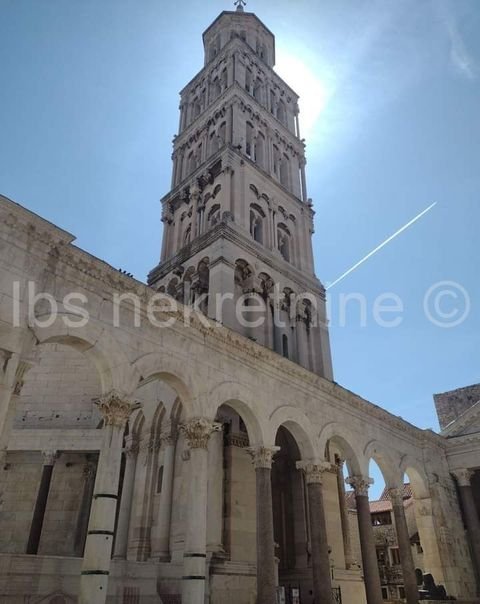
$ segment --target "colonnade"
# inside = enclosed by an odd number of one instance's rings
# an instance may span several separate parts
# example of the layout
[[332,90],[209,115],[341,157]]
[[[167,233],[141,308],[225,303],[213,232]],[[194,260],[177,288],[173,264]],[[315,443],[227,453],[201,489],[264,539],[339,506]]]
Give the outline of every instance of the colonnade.
[[[104,419],[102,445],[92,494],[92,471],[85,485],[83,500],[91,494],[91,507],[81,572],[79,604],[103,604],[106,599],[111,558],[126,558],[136,461],[139,448],[136,435],[131,433],[124,438],[124,429],[130,415],[139,405],[125,400],[112,392],[97,403]],[[176,441],[178,431],[184,434],[188,455],[188,494],[182,586],[182,601],[189,604],[204,604],[207,567],[207,519],[209,463],[208,444],[213,435],[222,430],[222,425],[207,418],[194,418],[178,426],[168,421],[159,437],[160,445],[164,450],[160,500],[153,532],[151,559],[170,561],[170,530]],[[263,604],[276,604],[276,569],[275,562],[271,470],[278,447],[255,446],[248,449],[253,461],[256,479],[256,512],[257,598]],[[332,463],[322,460],[301,460],[296,468],[304,474],[307,492],[311,547],[311,570],[315,603],[332,604],[332,585],[323,497],[323,472],[332,472]],[[353,488],[355,496],[365,589],[368,604],[382,604],[382,595],[368,495],[371,478],[355,474],[345,480]],[[401,484],[389,487],[395,522],[407,604],[418,604],[418,590],[403,502]],[[453,474],[458,482],[465,523],[470,538],[475,568],[480,571],[480,523],[476,509],[468,470],[459,470]],[[57,452],[49,451],[44,453],[44,463],[26,553],[37,554],[50,483]],[[346,567],[352,564],[351,542],[346,511],[342,460],[336,457],[335,461]],[[122,452],[126,459],[116,532],[115,527]]]

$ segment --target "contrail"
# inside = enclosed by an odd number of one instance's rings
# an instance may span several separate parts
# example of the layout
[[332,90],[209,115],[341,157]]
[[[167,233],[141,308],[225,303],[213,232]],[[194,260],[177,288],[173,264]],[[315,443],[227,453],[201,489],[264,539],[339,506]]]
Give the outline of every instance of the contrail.
[[328,290],[337,284],[345,278],[369,259],[399,235],[415,223],[435,206],[438,202],[435,202],[432,204],[403,226],[379,245],[353,266],[333,282],[326,287],[326,290]]

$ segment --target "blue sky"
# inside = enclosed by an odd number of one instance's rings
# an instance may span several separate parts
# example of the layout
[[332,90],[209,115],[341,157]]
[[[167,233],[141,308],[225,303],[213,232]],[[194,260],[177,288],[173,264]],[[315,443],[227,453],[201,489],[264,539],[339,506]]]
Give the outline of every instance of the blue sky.
[[[478,381],[479,326],[478,238],[480,215],[480,3],[476,0],[251,0],[248,5],[277,36],[278,71],[301,95],[303,134],[307,139],[309,193],[317,209],[314,244],[317,274],[325,284],[331,282],[434,201],[438,204],[419,221],[331,290],[331,335],[336,381],[421,427],[438,428],[431,394]],[[168,3],[164,0],[0,0],[0,57],[2,84],[0,99],[0,192],[77,235],[77,245],[142,279],[159,259],[161,233],[159,198],[169,190],[171,170],[171,141],[178,124],[178,92],[203,65],[201,33],[222,9],[232,9],[229,1]],[[471,305],[470,315],[459,327],[447,329],[433,325],[425,316],[422,299],[431,285],[452,280],[467,290]],[[389,329],[376,325],[372,314],[376,297],[392,291],[403,299],[402,325]],[[343,325],[339,324],[339,296],[354,293],[365,295],[368,309],[366,326],[360,326],[358,303],[351,302]],[[440,306],[443,313],[454,313],[461,299],[442,297]]]

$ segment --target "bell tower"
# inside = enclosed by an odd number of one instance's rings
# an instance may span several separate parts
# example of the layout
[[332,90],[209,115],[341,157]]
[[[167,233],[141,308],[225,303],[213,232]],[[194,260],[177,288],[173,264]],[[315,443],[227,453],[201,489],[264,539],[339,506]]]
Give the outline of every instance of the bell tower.
[[320,375],[332,380],[331,356],[326,318],[325,290],[314,274],[312,240],[314,211],[307,195],[305,172],[305,145],[300,137],[298,96],[275,72],[275,37],[254,13],[244,11],[245,0],[236,0],[236,11],[223,11],[203,34],[204,67],[181,91],[179,130],[173,141],[173,168],[171,190],[162,200],[163,239],[160,262],[148,275],[149,285],[172,296],[182,303],[195,306],[214,319]]

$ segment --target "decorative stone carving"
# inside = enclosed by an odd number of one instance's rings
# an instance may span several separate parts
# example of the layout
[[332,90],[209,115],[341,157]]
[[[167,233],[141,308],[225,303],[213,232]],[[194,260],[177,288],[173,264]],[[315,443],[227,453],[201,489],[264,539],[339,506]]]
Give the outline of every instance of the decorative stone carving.
[[392,488],[388,488],[388,494],[390,499],[392,503],[392,505],[403,505],[403,489],[398,487],[390,487]]
[[261,446],[259,447],[249,447],[247,450],[251,456],[255,469],[264,468],[271,469],[273,461],[273,457],[281,448],[277,446],[269,447],[265,447]]
[[98,407],[103,417],[105,425],[112,425],[120,427],[124,427],[132,412],[140,407],[140,403],[129,401],[122,397],[114,389],[106,395],[102,397],[97,401],[94,402]]
[[471,487],[471,478],[473,474],[473,471],[466,469],[459,469],[451,472],[460,487]]
[[43,465],[49,465],[53,466],[58,456],[58,452],[55,450],[49,450],[47,451],[42,451],[43,463]]
[[307,484],[314,484],[312,483],[322,484],[323,480],[323,473],[331,470],[332,464],[326,461],[313,462],[305,461],[298,461],[296,464],[297,469],[303,471],[306,479]]
[[368,496],[368,489],[374,482],[372,478],[361,476],[353,476],[347,478],[345,482],[353,488],[356,496]]
[[209,440],[212,433],[218,431],[222,431],[222,425],[205,418],[195,418],[181,425],[180,424],[179,429],[185,436],[188,446],[192,449],[198,448],[207,449]]

